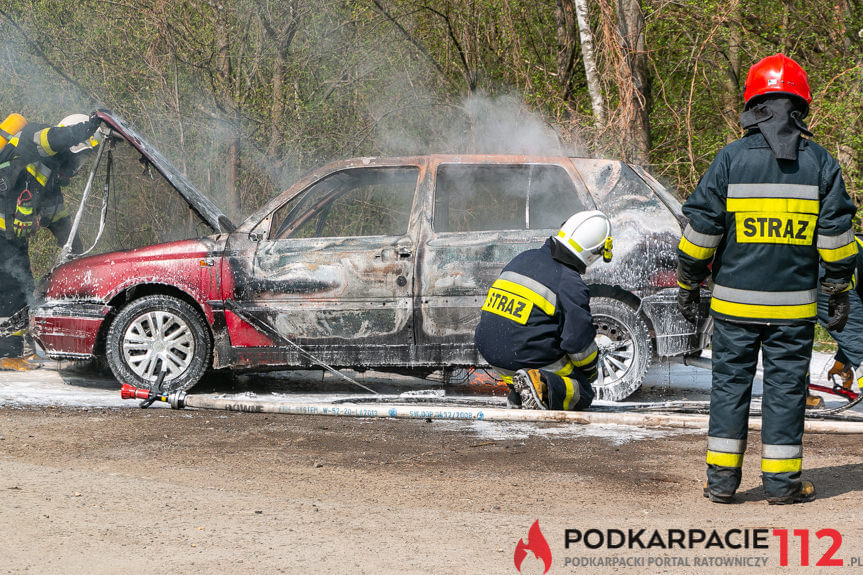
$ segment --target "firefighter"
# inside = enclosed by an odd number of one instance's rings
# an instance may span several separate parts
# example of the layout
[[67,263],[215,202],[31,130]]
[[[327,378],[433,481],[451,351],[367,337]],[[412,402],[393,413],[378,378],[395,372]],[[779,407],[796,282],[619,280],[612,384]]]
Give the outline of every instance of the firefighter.
[[610,262],[612,255],[611,223],[601,211],[588,211],[574,214],[564,222],[559,232],[539,248],[523,252],[507,264],[488,292],[475,333],[475,342],[480,353],[509,386],[508,406],[514,408],[574,410],[588,408],[595,396],[591,384],[597,379],[597,347],[594,341],[595,331],[589,305],[589,291],[581,276],[589,265],[601,257]]
[[[858,251],[855,268],[853,285],[855,289],[849,290],[849,310],[847,322],[842,330],[828,329],[830,334],[838,344],[834,364],[828,372],[828,378],[835,384],[841,385],[844,389],[850,389],[856,380],[859,388],[863,389],[863,301],[861,297],[863,276],[860,271],[863,267],[863,238],[858,234],[855,239],[858,245]],[[829,321],[829,297],[819,290],[818,307],[818,322],[827,327]],[[824,405],[823,400],[820,396],[810,395],[806,398],[807,408],[820,408]]]
[[814,484],[801,479],[803,422],[808,370],[813,342],[819,284],[829,303],[828,329],[841,331],[848,314],[848,293],[857,250],[852,228],[855,206],[846,192],[838,163],[825,149],[813,142],[804,121],[812,98],[805,71],[793,60],[780,53],[757,62],[749,70],[744,91],[743,137],[721,149],[682,209],[689,220],[678,248],[678,303],[683,314],[693,322],[697,316],[700,284],[712,273],[712,381],[704,495],[714,502],[730,503],[741,481],[741,467],[746,444],[751,389],[760,348],[763,360],[762,482],[769,504],[802,503],[816,498]]
[[[25,306],[34,288],[27,242],[40,227],[46,227],[52,232],[59,246],[65,243],[71,229],[71,219],[64,207],[61,189],[77,171],[82,162],[101,141],[101,131],[96,131],[101,121],[96,115],[73,114],[65,118],[55,127],[31,123],[25,125],[2,150],[3,160],[9,162],[4,171],[5,189],[0,196],[3,201],[3,212],[0,217],[0,317],[7,318]],[[21,370],[33,367],[31,363],[20,357],[23,352],[23,336],[18,334],[0,338],[0,368]],[[76,239],[73,250],[81,251]]]

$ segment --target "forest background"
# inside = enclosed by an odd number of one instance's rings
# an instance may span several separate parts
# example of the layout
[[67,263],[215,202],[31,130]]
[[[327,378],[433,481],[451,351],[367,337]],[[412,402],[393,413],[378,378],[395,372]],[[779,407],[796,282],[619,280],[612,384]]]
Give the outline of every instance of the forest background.
[[106,108],[126,119],[237,222],[304,174],[329,161],[357,156],[441,153],[516,153],[581,155],[622,158],[642,165],[682,197],[688,196],[717,150],[738,137],[744,79],[751,63],[780,51],[796,59],[808,72],[814,98],[808,123],[818,141],[840,161],[849,193],[858,201],[863,190],[863,2],[856,0],[436,0],[3,0],[0,4],[0,116],[17,111],[30,120],[52,124],[68,114]]

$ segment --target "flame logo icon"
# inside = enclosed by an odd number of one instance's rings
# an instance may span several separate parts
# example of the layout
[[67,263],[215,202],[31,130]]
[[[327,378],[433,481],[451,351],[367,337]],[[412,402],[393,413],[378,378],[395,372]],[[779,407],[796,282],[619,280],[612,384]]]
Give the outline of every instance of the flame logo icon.
[[552,560],[552,556],[550,548],[545,538],[542,533],[537,519],[530,528],[528,534],[528,541],[526,544],[523,539],[520,539],[515,549],[514,558],[515,566],[520,574],[522,564],[526,556],[528,551],[532,551],[535,557],[543,561],[545,569],[542,574],[547,573],[551,566]]

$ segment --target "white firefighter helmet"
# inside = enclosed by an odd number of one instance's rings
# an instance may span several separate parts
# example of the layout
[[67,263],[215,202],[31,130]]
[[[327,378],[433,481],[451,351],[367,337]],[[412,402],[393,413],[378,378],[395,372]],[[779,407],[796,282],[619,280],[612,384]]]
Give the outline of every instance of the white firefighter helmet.
[[612,224],[604,213],[595,210],[576,213],[566,220],[557,235],[554,239],[579,259],[587,267],[601,257],[608,263],[612,258]]
[[[91,151],[98,147],[103,140],[104,134],[100,128],[95,131],[88,139],[71,147],[69,150],[72,154],[79,154],[83,152]],[[58,123],[58,127],[70,126],[90,121],[88,115],[79,113],[77,114],[72,114],[64,118]]]

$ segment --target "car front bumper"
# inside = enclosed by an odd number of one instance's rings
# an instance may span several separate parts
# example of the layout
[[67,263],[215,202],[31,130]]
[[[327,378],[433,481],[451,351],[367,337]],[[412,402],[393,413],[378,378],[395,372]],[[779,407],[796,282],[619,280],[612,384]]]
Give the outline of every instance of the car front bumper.
[[72,303],[58,302],[46,302],[30,309],[30,333],[39,346],[52,358],[85,358],[93,356],[97,337],[102,324],[111,308],[103,303],[76,302]]

